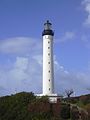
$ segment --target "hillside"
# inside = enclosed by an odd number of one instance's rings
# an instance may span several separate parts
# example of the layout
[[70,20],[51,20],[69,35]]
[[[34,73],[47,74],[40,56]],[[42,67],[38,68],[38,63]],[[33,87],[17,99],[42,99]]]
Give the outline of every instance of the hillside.
[[78,116],[82,117],[81,118],[81,120],[90,120],[90,94],[78,97],[70,98],[60,100],[59,99],[57,103],[50,103],[48,102],[48,98],[46,96],[41,98],[36,98],[32,92],[30,93],[22,92],[14,95],[1,97],[0,100],[0,120],[78,120]]

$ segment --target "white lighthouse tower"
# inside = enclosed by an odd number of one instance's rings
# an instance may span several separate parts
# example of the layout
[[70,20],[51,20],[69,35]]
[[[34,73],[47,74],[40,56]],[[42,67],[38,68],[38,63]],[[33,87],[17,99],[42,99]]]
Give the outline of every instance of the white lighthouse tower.
[[54,33],[51,27],[52,25],[48,20],[47,21],[44,25],[44,29],[42,33],[43,39],[43,95],[52,96],[56,96],[56,94],[54,94],[54,72],[53,57],[53,39]]
[[48,96],[50,102],[55,103],[57,102],[57,98],[59,97],[58,95],[54,93],[54,70],[53,55],[53,39],[54,33],[52,29],[52,24],[47,20],[45,24],[44,22],[44,29],[42,33],[43,39],[43,93],[41,94],[37,94],[35,95],[40,97],[43,96]]

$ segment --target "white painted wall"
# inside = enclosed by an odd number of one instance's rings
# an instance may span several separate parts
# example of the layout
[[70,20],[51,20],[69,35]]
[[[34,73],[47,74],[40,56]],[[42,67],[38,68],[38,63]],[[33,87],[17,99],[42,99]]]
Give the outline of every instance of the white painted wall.
[[49,95],[54,93],[54,75],[53,60],[53,36],[49,35],[44,35],[43,38],[43,95]]

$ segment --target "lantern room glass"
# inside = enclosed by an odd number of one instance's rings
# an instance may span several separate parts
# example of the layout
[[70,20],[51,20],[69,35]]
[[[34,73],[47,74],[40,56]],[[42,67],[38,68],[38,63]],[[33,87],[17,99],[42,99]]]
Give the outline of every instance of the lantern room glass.
[[47,30],[51,30],[52,26],[52,25],[49,21],[48,19],[47,21],[44,25],[44,29]]

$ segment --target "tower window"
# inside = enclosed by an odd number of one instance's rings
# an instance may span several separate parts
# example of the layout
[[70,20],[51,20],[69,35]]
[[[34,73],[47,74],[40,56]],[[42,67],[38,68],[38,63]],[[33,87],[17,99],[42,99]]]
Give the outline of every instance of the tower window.
[[50,92],[50,87],[49,90]]
[[50,78],[49,81],[50,83]]
[[50,62],[47,63],[50,64]]
[[50,41],[47,42],[50,43]]
[[47,48],[50,49],[50,47]]
[[50,73],[50,69],[48,72]]
[[48,53],[48,56],[50,56],[50,53]]

